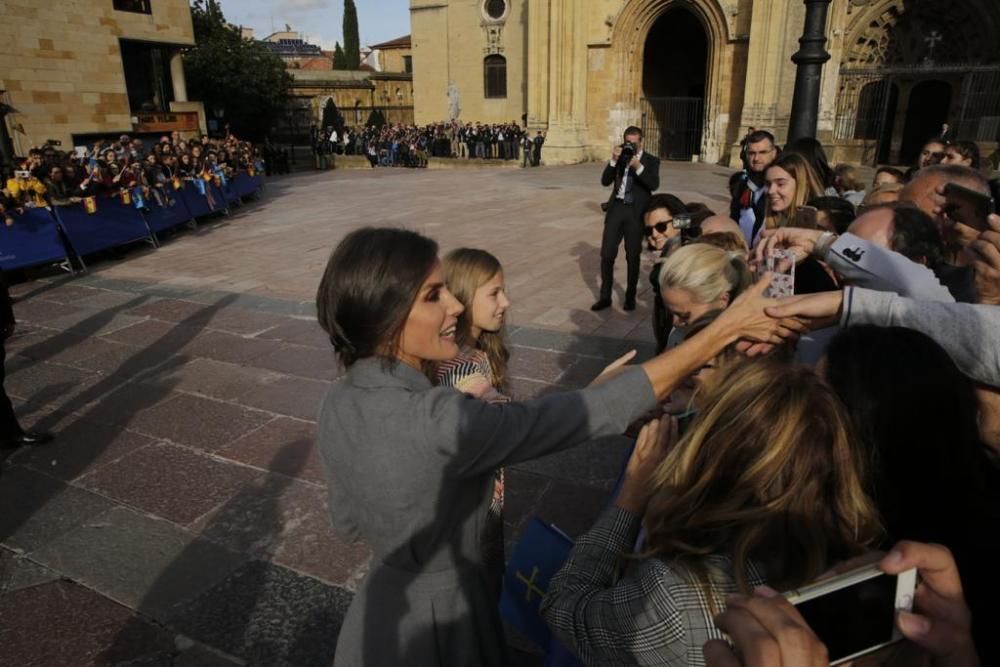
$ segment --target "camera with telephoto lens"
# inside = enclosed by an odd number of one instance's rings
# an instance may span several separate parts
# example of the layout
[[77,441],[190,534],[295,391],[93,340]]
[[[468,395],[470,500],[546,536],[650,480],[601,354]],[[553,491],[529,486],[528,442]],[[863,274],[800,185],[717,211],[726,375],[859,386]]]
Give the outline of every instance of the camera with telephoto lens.
[[625,161],[626,164],[630,162],[634,158],[637,153],[637,148],[635,144],[631,142],[624,142],[621,147],[622,148],[621,159]]

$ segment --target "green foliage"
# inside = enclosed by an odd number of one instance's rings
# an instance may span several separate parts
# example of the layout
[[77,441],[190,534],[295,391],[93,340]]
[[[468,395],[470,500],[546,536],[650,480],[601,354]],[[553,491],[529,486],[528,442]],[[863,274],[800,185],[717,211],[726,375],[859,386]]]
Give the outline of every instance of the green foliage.
[[344,70],[348,69],[346,56],[344,51],[339,42],[336,41],[333,62],[333,68],[336,70]]
[[352,70],[358,70],[360,67],[360,44],[357,11],[353,0],[345,0],[343,19],[344,50],[346,58],[346,65],[345,69]]
[[233,133],[242,138],[261,141],[284,116],[292,79],[285,69],[283,61],[259,42],[242,38],[238,30],[226,22],[217,0],[192,0],[192,17],[196,46],[184,54],[185,73],[191,99],[204,102],[207,116],[212,118],[216,109],[224,109],[224,122],[229,123]]

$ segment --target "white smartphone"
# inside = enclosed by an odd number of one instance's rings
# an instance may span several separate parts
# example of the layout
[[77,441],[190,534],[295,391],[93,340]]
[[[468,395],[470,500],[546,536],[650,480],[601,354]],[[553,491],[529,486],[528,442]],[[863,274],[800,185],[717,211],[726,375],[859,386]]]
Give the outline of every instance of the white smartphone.
[[870,565],[785,593],[785,597],[794,604],[816,635],[827,647],[831,665],[838,665],[888,646],[903,639],[895,624],[897,611],[912,611],[917,575],[915,568],[895,576],[885,574],[875,565]]

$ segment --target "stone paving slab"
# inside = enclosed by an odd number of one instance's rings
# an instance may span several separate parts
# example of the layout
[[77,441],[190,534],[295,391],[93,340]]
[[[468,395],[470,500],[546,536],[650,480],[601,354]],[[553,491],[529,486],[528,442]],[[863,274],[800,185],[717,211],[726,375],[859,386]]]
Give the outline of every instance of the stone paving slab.
[[208,588],[221,581],[245,561],[245,556],[203,539],[168,522],[121,507],[116,507],[91,519],[77,528],[54,539],[41,548],[30,552],[32,560],[62,573],[102,594],[150,617],[161,621],[175,613],[172,608],[195,598]]

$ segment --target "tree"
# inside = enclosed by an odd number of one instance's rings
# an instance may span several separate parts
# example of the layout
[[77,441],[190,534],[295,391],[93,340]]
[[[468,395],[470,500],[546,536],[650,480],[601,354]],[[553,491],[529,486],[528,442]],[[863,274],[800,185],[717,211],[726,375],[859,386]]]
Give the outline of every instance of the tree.
[[346,65],[345,69],[356,70],[360,69],[360,46],[358,20],[355,4],[353,0],[345,0],[343,19],[344,50],[346,58]]
[[335,46],[333,62],[333,68],[336,70],[346,70],[348,69],[346,57],[345,53],[339,42],[336,42]]
[[332,98],[330,97],[324,107],[322,117],[322,128],[324,132],[331,128],[336,130],[338,134],[342,134],[344,130],[344,121],[343,117]]
[[292,79],[285,69],[283,61],[260,42],[243,39],[238,29],[227,23],[217,0],[193,0],[191,9],[196,45],[184,54],[185,74],[192,99],[203,101],[208,117],[213,117],[221,110],[233,133],[242,138],[257,140],[263,139],[285,114]]

